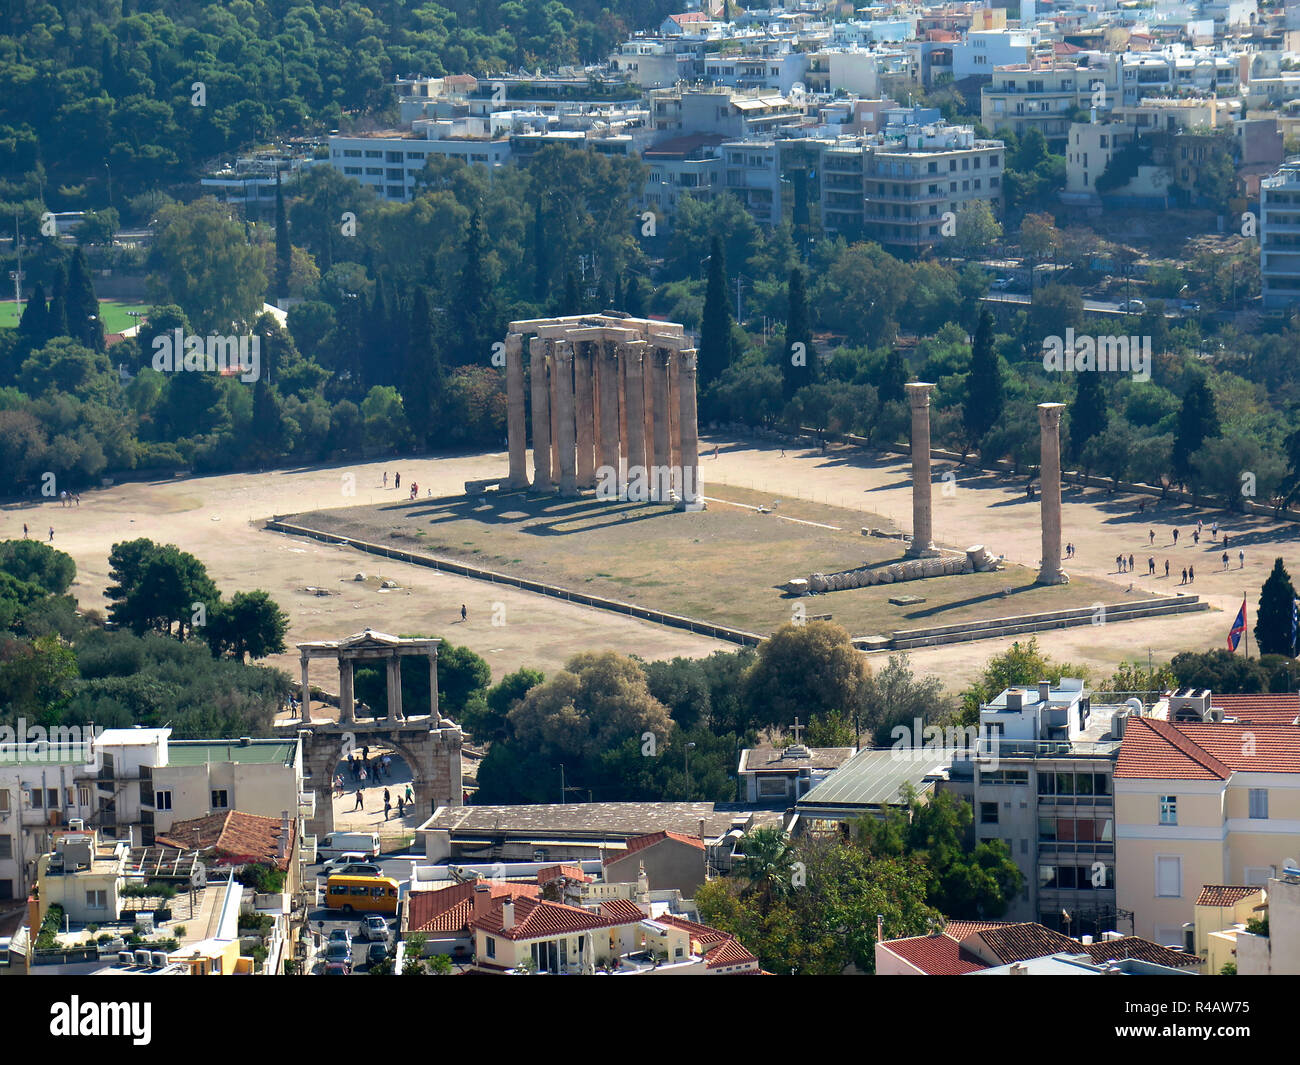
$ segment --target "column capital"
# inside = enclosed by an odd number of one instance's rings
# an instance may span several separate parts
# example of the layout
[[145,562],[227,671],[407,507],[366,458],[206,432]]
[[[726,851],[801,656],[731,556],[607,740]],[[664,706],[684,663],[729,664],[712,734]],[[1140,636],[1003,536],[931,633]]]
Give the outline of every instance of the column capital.
[[1059,426],[1065,405],[1061,403],[1039,403],[1037,408],[1040,425],[1043,429],[1051,429]]
[[907,382],[904,387],[913,409],[928,407],[930,402],[930,392],[935,387],[935,383],[921,382]]

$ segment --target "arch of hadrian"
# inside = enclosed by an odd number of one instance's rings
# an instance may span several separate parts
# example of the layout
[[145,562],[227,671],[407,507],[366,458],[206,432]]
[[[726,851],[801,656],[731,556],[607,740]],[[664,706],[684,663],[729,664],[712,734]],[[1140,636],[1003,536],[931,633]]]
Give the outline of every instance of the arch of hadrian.
[[[511,322],[505,344],[508,409],[509,473],[503,488],[510,490],[558,491],[563,498],[594,489],[598,498],[675,503],[687,510],[703,509],[699,470],[695,353],[681,324],[631,318],[608,313]],[[524,336],[528,336],[528,375],[531,394],[525,399]],[[533,474],[528,477],[527,446],[530,435],[533,446]]]

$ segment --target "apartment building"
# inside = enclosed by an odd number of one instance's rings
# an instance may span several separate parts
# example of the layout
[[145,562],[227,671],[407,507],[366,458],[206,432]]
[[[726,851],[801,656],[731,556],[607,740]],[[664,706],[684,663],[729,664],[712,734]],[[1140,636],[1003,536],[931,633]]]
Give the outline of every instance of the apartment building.
[[643,151],[642,159],[649,167],[644,196],[645,202],[671,227],[680,200],[685,194],[706,200],[723,188],[723,163],[721,147],[725,139],[721,134],[692,134],[661,140]]
[[652,90],[649,101],[650,123],[658,137],[668,138],[690,134],[719,134],[731,140],[761,139],[773,135],[777,130],[795,128],[803,121],[804,109],[782,96],[720,88]]
[[1077,63],[1032,64],[994,68],[992,82],[981,89],[981,123],[990,130],[1009,129],[1019,138],[1032,129],[1038,129],[1055,150],[1065,144],[1071,122],[1082,112],[1088,112],[1095,106],[1100,113],[1115,105],[1118,100],[1120,56],[1081,54]]
[[231,164],[214,171],[200,179],[200,187],[223,202],[243,207],[247,218],[254,219],[273,216],[278,176],[286,187],[296,181],[304,170],[326,161],[282,152],[259,152],[238,158]]
[[1037,38],[1036,30],[1017,30],[997,29],[972,31],[967,34],[966,39],[952,44],[952,74],[956,80],[976,76],[992,77],[996,67],[1022,65],[1030,63]]
[[392,130],[363,135],[334,135],[329,138],[330,163],[347,177],[352,177],[384,199],[405,202],[412,198],[428,157],[441,156],[492,167],[503,166],[511,160],[510,138],[502,131],[512,127],[515,115],[510,113],[510,126],[501,125],[506,119],[498,119],[495,126],[490,119],[466,120],[416,120],[410,131]]
[[740,200],[757,222],[772,228],[782,222],[782,183],[779,146],[775,140],[726,141],[721,147],[724,164],[724,190]]
[[977,840],[1004,840],[1024,879],[1021,895],[1013,901],[1006,916],[1074,934],[1102,932],[1116,927],[1116,865],[1112,776],[1119,743],[1113,734],[1115,716],[1125,708],[1094,704],[1079,679],[1061,678],[1055,686],[1044,680],[1036,689],[1010,688],[980,708],[981,735],[987,738],[981,757],[964,757],[953,763],[947,787],[972,803]]
[[1193,94],[1235,96],[1241,89],[1240,65],[1237,57],[1207,49],[1191,49],[1176,45],[1164,50],[1129,53],[1122,55],[1122,104],[1133,105],[1143,98],[1168,93],[1176,95]]
[[1260,181],[1260,217],[1259,221],[1262,299],[1264,308],[1272,310],[1285,309],[1300,301],[1300,160],[1288,160],[1271,176]]
[[1205,717],[1200,721],[1183,721],[1176,711],[1168,721],[1136,716],[1127,722],[1114,774],[1119,907],[1133,912],[1134,933],[1167,944],[1183,944],[1194,929],[1194,907],[1204,885],[1262,885],[1277,874],[1288,858],[1293,858],[1300,825],[1300,730],[1291,725],[1250,724],[1216,719],[1205,692]]
[[1194,932],[1190,950],[1201,960],[1204,973],[1218,975],[1228,963],[1236,964],[1238,933],[1244,932],[1249,922],[1262,916],[1267,909],[1264,888],[1256,886],[1226,885],[1204,885],[1194,905]]
[[1282,870],[1281,876],[1270,878],[1267,883],[1262,927],[1255,926],[1252,931],[1240,930],[1236,937],[1236,958],[1238,975],[1300,975],[1300,870],[1293,865]]

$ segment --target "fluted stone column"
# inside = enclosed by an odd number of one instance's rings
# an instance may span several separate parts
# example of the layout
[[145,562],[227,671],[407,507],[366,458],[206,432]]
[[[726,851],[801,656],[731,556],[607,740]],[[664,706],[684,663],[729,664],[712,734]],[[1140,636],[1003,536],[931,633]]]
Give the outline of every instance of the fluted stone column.
[[674,350],[669,363],[669,387],[668,398],[669,420],[669,465],[671,472],[671,485],[680,498],[683,494],[681,469],[682,465],[680,426],[679,370],[680,353]]
[[1043,403],[1038,405],[1040,428],[1040,509],[1042,540],[1042,552],[1041,567],[1037,582],[1041,584],[1064,584],[1066,579],[1060,568],[1062,531],[1061,465],[1059,428],[1064,403]]
[[436,648],[431,648],[428,654],[430,689],[430,716],[436,721],[440,718],[439,695],[437,669],[437,653]]
[[551,459],[552,451],[550,433],[551,420],[550,416],[549,387],[545,357],[546,342],[538,338],[532,338],[529,345],[530,353],[534,474],[532,488],[537,491],[550,491],[553,487]]
[[633,501],[644,502],[648,500],[649,473],[647,469],[646,452],[643,361],[646,356],[647,346],[644,342],[636,341],[622,345],[621,354],[626,369],[625,394],[627,409],[627,469],[629,486],[636,485],[639,498]]
[[300,658],[301,674],[301,701],[300,718],[303,723],[310,723],[310,709],[309,658],[308,654],[302,654]]
[[[624,342],[616,342],[614,348],[618,360],[619,436],[619,453],[620,457],[619,474],[619,485],[626,489],[630,464],[629,459],[627,386],[628,372],[627,363],[624,357]],[[620,498],[626,498],[625,490],[621,493]]]
[[579,496],[577,483],[575,457],[574,366],[573,345],[565,340],[555,344],[554,376],[558,401],[559,488],[561,496],[571,498]]
[[522,336],[516,332],[507,335],[505,342],[506,376],[508,407],[508,422],[509,472],[506,487],[515,490],[526,488],[528,484],[526,460],[526,420],[522,355]]
[[913,539],[906,553],[908,557],[933,557],[939,554],[933,542],[932,527],[932,499],[930,429],[930,391],[935,386],[931,383],[912,382],[905,385],[911,408],[911,438],[913,517]]
[[667,501],[670,483],[671,449],[670,439],[671,417],[668,399],[669,391],[669,367],[672,353],[667,349],[659,348],[654,351],[651,370],[653,398],[653,455],[651,475],[651,499],[662,502]]
[[552,457],[551,462],[551,477],[558,480],[560,473],[559,414],[559,403],[558,398],[559,378],[556,368],[556,341],[548,339],[546,343],[546,361],[550,372],[549,377]]
[[589,489],[595,487],[594,424],[594,380],[590,341],[580,341],[575,344],[574,365],[577,455],[576,464],[576,478],[579,489]]
[[625,494],[625,485],[618,477],[620,458],[619,452],[618,363],[616,354],[602,343],[598,349],[600,366],[599,385],[600,406],[599,413],[599,463],[602,468],[608,468],[614,471],[618,498]]
[[642,368],[643,392],[644,434],[646,454],[647,477],[650,477],[654,463],[654,422],[655,418],[654,395],[655,368],[657,352],[652,344],[643,349]]
[[353,723],[355,716],[354,678],[354,661],[351,657],[341,656],[338,661],[340,676],[340,716],[339,720],[341,724]]
[[400,658],[396,655],[392,655],[386,659],[387,667],[387,723],[394,724],[402,719],[401,674],[400,669]]
[[697,377],[697,352],[692,348],[680,352],[675,362],[679,365],[677,378],[680,437],[681,497],[686,509],[703,509],[702,489],[699,482],[699,468],[696,383]]

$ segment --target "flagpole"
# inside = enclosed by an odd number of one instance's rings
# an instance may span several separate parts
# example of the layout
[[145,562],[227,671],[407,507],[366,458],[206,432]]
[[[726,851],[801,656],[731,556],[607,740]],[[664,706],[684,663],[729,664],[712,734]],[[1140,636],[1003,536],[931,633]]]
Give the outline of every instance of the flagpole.
[[1242,614],[1245,625],[1245,629],[1244,633],[1245,639],[1245,658],[1249,659],[1249,630],[1248,619],[1246,615],[1246,607],[1247,595],[1243,592],[1243,609]]

